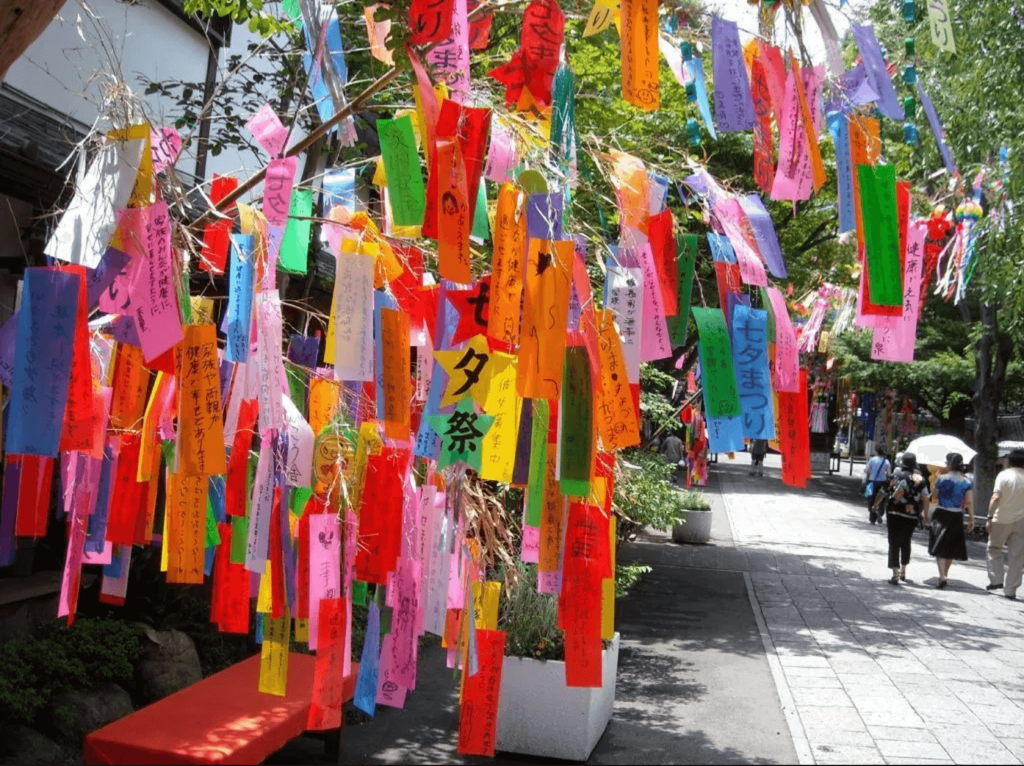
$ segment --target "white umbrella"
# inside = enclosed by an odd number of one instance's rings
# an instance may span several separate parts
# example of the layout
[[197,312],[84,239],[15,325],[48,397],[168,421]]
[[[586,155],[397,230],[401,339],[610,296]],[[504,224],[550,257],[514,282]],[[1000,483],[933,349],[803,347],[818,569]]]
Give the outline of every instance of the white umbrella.
[[946,455],[951,452],[959,453],[963,458],[965,464],[969,464],[978,453],[960,439],[952,435],[940,434],[933,434],[917,438],[908,445],[905,451],[914,453],[918,463],[927,465],[944,466],[946,462]]

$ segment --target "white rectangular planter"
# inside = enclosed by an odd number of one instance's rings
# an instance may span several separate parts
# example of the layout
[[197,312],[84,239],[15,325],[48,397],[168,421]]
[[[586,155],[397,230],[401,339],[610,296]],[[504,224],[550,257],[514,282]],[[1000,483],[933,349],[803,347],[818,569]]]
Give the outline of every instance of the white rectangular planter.
[[588,759],[610,720],[615,697],[620,633],[615,634],[610,646],[602,651],[602,688],[568,688],[565,683],[565,664],[561,661],[544,661],[528,658],[505,656],[503,664],[497,726],[497,750],[508,752],[582,762]]

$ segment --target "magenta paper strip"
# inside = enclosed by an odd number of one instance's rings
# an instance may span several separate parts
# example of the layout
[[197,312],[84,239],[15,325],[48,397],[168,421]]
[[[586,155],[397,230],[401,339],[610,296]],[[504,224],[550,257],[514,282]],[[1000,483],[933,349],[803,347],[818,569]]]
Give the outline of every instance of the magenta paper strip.
[[[805,131],[801,123],[801,113],[794,74],[790,72],[787,77],[783,107],[783,121],[780,127],[780,150],[778,167],[771,193],[771,199],[797,201],[810,199],[812,189],[813,174]],[[822,67],[802,69],[801,74],[808,106],[811,112],[815,135],[819,133],[821,117],[818,103],[824,71]]]
[[767,290],[775,319],[775,334],[776,342],[775,361],[775,390],[782,392],[799,393],[799,358],[796,339],[784,297],[779,290],[768,286]]
[[908,233],[905,266],[903,314],[899,317],[881,316],[875,317],[871,358],[878,360],[896,362],[913,362],[916,343],[916,334],[920,305],[921,276],[925,238],[927,233],[927,223],[916,219],[911,225]]
[[284,227],[287,223],[290,210],[290,203],[297,167],[297,157],[292,157],[273,160],[269,163],[264,184],[263,211],[269,226]]
[[[745,215],[737,199],[718,197],[714,206],[715,214],[730,242],[736,255],[743,283],[763,287],[767,286],[767,278],[761,254],[753,247],[745,235],[744,223]],[[753,231],[750,238],[753,239]]]

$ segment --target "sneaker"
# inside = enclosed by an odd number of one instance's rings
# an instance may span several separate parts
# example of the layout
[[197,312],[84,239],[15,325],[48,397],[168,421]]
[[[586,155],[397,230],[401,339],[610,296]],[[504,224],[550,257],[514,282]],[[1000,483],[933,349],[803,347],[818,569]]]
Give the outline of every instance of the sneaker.
[[888,581],[888,583],[894,585],[898,585],[900,580],[899,576],[894,574]]
[[991,583],[985,587],[987,591],[993,591],[999,589],[1003,587],[1003,583],[994,584],[996,583]]
[[874,525],[876,523],[877,517],[875,513],[871,513],[869,517],[869,519],[870,523]]
[[944,589],[948,586],[948,581],[944,579],[940,580],[937,585],[937,589]]
[[901,568],[899,575],[899,577],[900,581],[906,581],[906,574],[905,569]]
[[1013,595],[1006,595],[1005,598],[1009,600],[1016,600],[1016,596],[1015,594]]

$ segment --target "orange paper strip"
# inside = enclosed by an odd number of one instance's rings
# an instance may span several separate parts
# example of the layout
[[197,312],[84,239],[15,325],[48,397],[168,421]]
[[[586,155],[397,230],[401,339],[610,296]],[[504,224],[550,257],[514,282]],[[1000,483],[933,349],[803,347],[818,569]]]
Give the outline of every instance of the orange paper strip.
[[503,350],[512,351],[519,342],[521,319],[521,300],[523,291],[522,258],[525,252],[526,234],[525,195],[512,183],[504,183],[499,191],[495,219],[490,301],[487,336],[500,344]]
[[520,345],[516,384],[519,395],[524,398],[557,399],[560,395],[563,375],[571,268],[576,245],[570,240],[561,241],[530,239],[526,277],[522,335]]
[[660,105],[658,60],[659,56],[658,29],[658,0],[621,0],[621,51],[622,95],[624,100],[646,111],[657,110]]
[[169,478],[168,508],[169,516],[166,524],[168,539],[167,547],[168,555],[167,582],[182,584],[203,584],[205,556],[204,543],[208,477],[204,475],[171,474]]
[[410,404],[412,396],[410,375],[411,363],[409,315],[401,311],[389,309],[381,309],[381,326],[383,373],[384,424],[386,437],[400,441],[408,440],[411,422]]
[[814,128],[814,121],[809,107],[803,82],[800,72],[800,68],[795,56],[790,52],[791,67],[794,74],[795,85],[801,113],[801,118],[808,147],[812,168],[812,179],[815,192],[819,191],[826,181],[826,176],[821,157],[820,150]]
[[226,464],[215,326],[211,324],[186,327],[179,363],[179,434],[178,449],[179,471],[187,475],[217,475],[226,473]]
[[595,404],[597,425],[605,450],[616,450],[641,443],[639,429],[633,403],[620,339],[614,324],[614,315],[611,311],[597,309],[598,346],[600,358],[601,387],[596,392]]
[[143,365],[143,355],[139,347],[119,343],[116,353],[112,383],[113,389],[110,418],[110,428],[117,430],[136,430],[141,427],[146,401],[145,393],[149,383],[150,373]]

